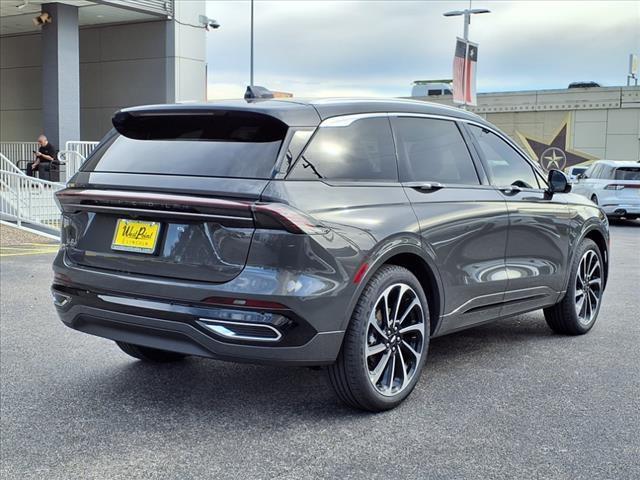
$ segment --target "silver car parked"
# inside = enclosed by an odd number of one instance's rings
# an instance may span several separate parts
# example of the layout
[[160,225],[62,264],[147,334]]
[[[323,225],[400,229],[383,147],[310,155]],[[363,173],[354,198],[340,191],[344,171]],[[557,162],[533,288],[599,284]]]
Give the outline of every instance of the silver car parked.
[[588,198],[601,207],[606,214],[611,217],[624,217],[628,219],[640,218],[640,163],[628,161],[620,161],[600,160],[593,163],[588,170],[578,176],[573,185],[573,191]]
[[432,338],[498,319],[542,308],[547,322],[556,333],[585,334],[596,322],[608,275],[608,222],[599,207],[572,192],[564,173],[554,170],[545,175],[507,136],[478,116],[464,111],[423,102],[390,100],[304,100],[292,99],[140,107],[121,110],[113,119],[114,127],[57,198],[63,213],[61,247],[54,263],[53,299],[60,317],[68,327],[115,341],[124,352],[139,359],[154,362],[176,361],[192,355],[232,361],[325,367],[339,399],[354,407],[377,412],[394,407],[407,397],[418,382]]

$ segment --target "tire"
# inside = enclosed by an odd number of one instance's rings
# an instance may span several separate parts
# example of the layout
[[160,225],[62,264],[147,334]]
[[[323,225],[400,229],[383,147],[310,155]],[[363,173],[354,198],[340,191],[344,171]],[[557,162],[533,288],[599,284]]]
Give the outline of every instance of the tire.
[[143,361],[158,363],[165,363],[177,361],[184,359],[186,355],[174,352],[162,350],[116,341],[116,343],[123,352],[133,357]]
[[[601,305],[604,288],[603,265],[602,255],[597,245],[591,239],[584,239],[580,244],[571,267],[569,282],[565,296],[559,303],[544,310],[545,319],[550,328],[557,333],[569,335],[579,335],[587,333],[594,326]],[[587,291],[579,287],[589,284]],[[597,267],[593,266],[597,260]],[[593,268],[592,274],[588,273]],[[585,303],[588,298],[590,303]]]
[[[350,407],[373,412],[383,411],[396,407],[410,394],[418,381],[427,357],[430,329],[428,303],[420,283],[414,275],[405,268],[386,264],[376,272],[362,292],[350,320],[337,361],[327,369],[329,380],[339,399]],[[383,309],[385,298],[389,306]],[[391,313],[384,317],[384,309]]]

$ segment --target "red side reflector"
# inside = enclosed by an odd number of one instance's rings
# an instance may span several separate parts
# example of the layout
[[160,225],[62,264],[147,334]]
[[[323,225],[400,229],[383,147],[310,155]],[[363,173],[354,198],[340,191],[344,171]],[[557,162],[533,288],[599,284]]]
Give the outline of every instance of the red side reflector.
[[220,297],[208,297],[203,300],[204,303],[216,305],[222,305],[252,308],[272,310],[283,310],[288,308],[286,306],[276,302],[267,301],[251,299],[239,299]]
[[362,280],[366,273],[368,269],[368,263],[364,262],[357,270],[353,280],[354,284],[358,284]]

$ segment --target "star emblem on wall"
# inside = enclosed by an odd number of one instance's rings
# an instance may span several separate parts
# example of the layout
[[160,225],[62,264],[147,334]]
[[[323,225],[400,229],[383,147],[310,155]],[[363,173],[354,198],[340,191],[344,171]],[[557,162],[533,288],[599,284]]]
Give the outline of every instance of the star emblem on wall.
[[569,137],[568,133],[570,122],[570,115],[567,116],[551,139],[547,141],[528,135],[519,131],[516,132],[525,147],[533,158],[536,159],[545,170],[556,169],[562,170],[569,167],[598,159],[595,156],[568,148]]
[[566,165],[566,156],[563,150],[559,148],[555,147],[550,147],[543,151],[540,157],[539,161],[542,167],[546,170],[555,169],[562,170]]

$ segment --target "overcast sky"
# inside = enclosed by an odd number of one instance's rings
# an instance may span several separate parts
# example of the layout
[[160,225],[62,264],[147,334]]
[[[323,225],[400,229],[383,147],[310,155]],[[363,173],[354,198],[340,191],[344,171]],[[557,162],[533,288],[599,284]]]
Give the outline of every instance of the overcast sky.
[[[256,0],[255,8],[255,83],[272,89],[291,92],[298,96],[408,96],[414,79],[450,78],[455,35],[462,36],[462,17],[444,18],[442,12],[468,7],[468,1],[366,1]],[[478,68],[478,92],[555,88],[564,88],[573,80],[592,80],[608,86],[625,84],[629,52],[640,53],[640,0],[612,1],[473,1],[473,8],[488,7],[492,13],[473,16],[469,39],[479,43]],[[250,2],[242,0],[208,0],[206,13],[221,23],[221,28],[207,32],[207,45],[209,97],[213,99],[241,97],[249,80]]]

